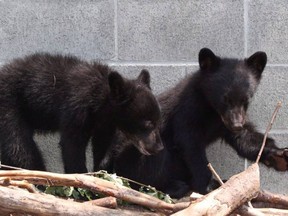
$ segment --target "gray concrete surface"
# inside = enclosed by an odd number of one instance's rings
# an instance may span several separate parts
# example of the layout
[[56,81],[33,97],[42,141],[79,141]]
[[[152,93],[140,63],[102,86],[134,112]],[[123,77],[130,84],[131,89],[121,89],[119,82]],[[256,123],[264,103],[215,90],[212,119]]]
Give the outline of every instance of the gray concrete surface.
[[[288,26],[288,2],[284,0],[217,0],[213,1],[205,0],[98,0],[0,0],[0,63],[3,64],[14,58],[38,51],[69,53],[82,57],[88,60],[95,59],[103,60],[129,77],[136,77],[143,68],[150,69],[152,77],[152,87],[155,93],[159,93],[172,86],[178,81],[197,68],[198,51],[203,47],[209,47],[221,56],[244,58],[259,50],[267,52],[268,58],[268,64],[261,83],[249,110],[249,116],[259,130],[264,131],[276,104],[280,99],[283,103],[283,107],[279,113],[271,134],[282,147],[288,146],[288,113],[287,109],[288,81],[288,44],[287,40]],[[233,149],[220,141],[208,148],[208,155],[215,168],[223,178],[228,178],[232,175],[244,169],[247,164],[244,159],[239,158]],[[48,170],[63,172],[58,145],[59,135],[53,135],[41,136],[34,136],[40,145],[48,165]],[[287,179],[288,173],[278,173],[261,165],[261,178],[263,187],[272,191],[288,194]],[[91,154],[88,150],[88,164],[91,169]]]

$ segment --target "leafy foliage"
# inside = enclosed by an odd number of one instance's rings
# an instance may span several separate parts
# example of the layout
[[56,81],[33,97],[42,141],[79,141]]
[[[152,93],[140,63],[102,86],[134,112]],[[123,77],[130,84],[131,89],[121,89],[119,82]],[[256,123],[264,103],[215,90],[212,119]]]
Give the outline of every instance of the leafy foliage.
[[69,198],[72,198],[76,200],[86,200],[84,201],[96,199],[102,197],[99,193],[94,193],[89,190],[80,188],[76,188],[71,186],[47,186],[46,190],[44,192],[48,194],[51,194],[57,196]]
[[118,176],[115,173],[113,174],[106,173],[108,172],[104,170],[100,170],[100,171],[92,173],[91,174],[95,177],[97,177],[111,182],[116,184],[121,185],[126,187],[131,188],[129,182],[129,180]]
[[[135,182],[125,178],[117,176],[116,174],[110,174],[105,171],[102,170],[100,171],[88,174],[111,182],[115,184],[131,188],[129,182],[132,182],[141,186],[139,190],[141,192],[152,196],[164,201],[168,203],[172,203],[173,202],[169,195],[157,190],[153,187],[144,185],[140,183]],[[51,194],[57,196],[76,199],[77,200],[92,200],[103,197],[103,195],[102,194],[93,192],[87,189],[71,187],[69,186],[47,186],[44,192],[48,194]]]
[[173,201],[169,195],[157,190],[156,189],[155,187],[147,186],[141,186],[139,190],[141,192],[157,198],[164,201],[168,203],[173,203]]

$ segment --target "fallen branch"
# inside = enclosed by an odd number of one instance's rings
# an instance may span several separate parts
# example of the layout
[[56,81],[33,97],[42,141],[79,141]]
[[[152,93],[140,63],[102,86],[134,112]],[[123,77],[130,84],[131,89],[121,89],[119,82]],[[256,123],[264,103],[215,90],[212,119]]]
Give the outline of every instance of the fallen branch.
[[[22,189],[16,188],[11,188],[0,186],[0,206],[1,212],[12,213],[20,213],[42,215],[48,216],[52,215],[87,216],[98,214],[97,215],[109,216],[126,215],[135,215],[135,212],[124,210],[119,210],[109,209],[102,207],[89,204],[75,202],[70,200],[66,200],[55,197],[53,195],[29,193],[28,191]],[[152,213],[144,213],[142,214],[137,212],[137,215],[156,215]]]
[[29,183],[28,182],[24,180],[25,181],[11,181],[11,179],[10,178],[6,178],[1,181],[0,180],[0,185],[5,186],[13,186],[25,189],[32,193],[38,193],[38,192],[34,185]]
[[182,203],[170,204],[153,197],[134,190],[99,178],[85,175],[81,174],[60,174],[40,171],[18,170],[14,170],[10,171],[0,171],[0,177],[9,178],[12,180],[25,180],[30,183],[38,185],[63,186],[70,186],[88,189],[94,192],[98,192],[109,196],[113,196],[119,199],[146,207],[166,214],[176,212],[182,209],[187,207],[190,203]]
[[260,190],[260,191],[257,197],[252,200],[253,204],[255,202],[256,206],[258,202],[259,203],[263,203],[262,207],[267,207],[267,206],[271,208],[271,207],[276,208],[288,209],[288,196],[277,194],[275,194],[265,190]]
[[[276,209],[271,207],[269,208],[251,208],[247,206],[244,205],[234,211],[231,215],[252,216],[268,215],[283,216],[287,216],[288,214],[288,210],[284,209]],[[190,196],[190,200],[193,201],[203,197],[203,195],[193,192]],[[267,204],[269,204],[270,200],[266,200],[266,196],[264,199],[260,198],[259,201],[260,202],[262,201],[264,205],[267,206]],[[262,195],[260,194],[264,192],[263,191],[262,191],[259,192],[261,198]],[[278,197],[277,193],[272,195]],[[281,200],[282,195],[280,195],[280,204],[282,199]],[[258,200],[258,197],[257,197],[253,200]],[[288,197],[284,196],[286,200],[286,198]],[[269,191],[268,194],[271,194]],[[254,207],[255,206],[254,204],[256,203],[253,203]],[[277,202],[276,202],[277,204],[279,203]],[[263,202],[268,202],[266,203]],[[257,202],[256,205],[257,207]]]
[[227,215],[232,212],[240,206],[256,196],[258,192],[260,187],[259,172],[259,168],[258,164],[252,164],[247,170],[231,177],[227,182],[217,189],[199,199],[192,203],[189,207],[172,215],[176,216],[191,215],[195,216],[206,215],[220,216]]
[[[243,205],[239,207],[239,208],[234,211],[234,213],[242,215],[249,216],[264,216],[264,214],[257,210],[253,208],[253,207],[250,201],[248,203],[249,206]],[[223,185],[224,183],[218,174],[210,163],[207,165],[210,170],[220,184]]]
[[264,208],[260,209],[261,208],[257,209],[262,212],[262,213],[266,215],[281,216],[287,216],[288,214],[288,210],[281,209],[269,208]]

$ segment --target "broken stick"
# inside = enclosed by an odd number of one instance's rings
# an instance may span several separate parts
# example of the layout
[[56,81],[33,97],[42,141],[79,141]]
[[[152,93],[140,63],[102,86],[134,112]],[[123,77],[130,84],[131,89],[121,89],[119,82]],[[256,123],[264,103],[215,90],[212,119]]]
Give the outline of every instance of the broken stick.
[[259,190],[260,186],[259,168],[258,164],[253,164],[245,171],[233,176],[224,184],[222,186],[192,203],[189,207],[172,215],[176,216],[191,215],[196,216],[200,215],[215,216],[220,216],[227,215],[232,212],[240,206],[256,196]]
[[30,183],[40,185],[67,186],[72,186],[76,187],[85,188],[95,192],[98,192],[109,196],[113,196],[119,199],[146,207],[155,210],[159,212],[167,213],[171,213],[176,212],[183,209],[187,207],[191,203],[179,203],[173,204],[167,203],[149,195],[140,192],[99,178],[85,175],[83,174],[60,174],[41,171],[17,170],[13,170],[11,171],[0,171],[0,177],[10,178],[12,180],[25,180]]
[[[124,210],[118,210],[110,209],[98,206],[94,206],[90,204],[80,203],[74,201],[62,199],[56,197],[52,195],[43,194],[37,193],[31,193],[25,190],[17,188],[11,188],[0,186],[0,209],[1,213],[23,213],[27,214],[51,216],[54,215],[84,216],[105,215],[109,216],[128,215],[135,215],[135,212]],[[138,213],[137,211],[137,215],[156,215],[152,213]]]

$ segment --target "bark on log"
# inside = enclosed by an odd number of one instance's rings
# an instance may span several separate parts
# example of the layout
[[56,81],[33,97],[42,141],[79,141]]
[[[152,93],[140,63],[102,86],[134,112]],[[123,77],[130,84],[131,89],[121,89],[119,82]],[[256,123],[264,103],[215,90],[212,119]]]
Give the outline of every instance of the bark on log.
[[187,208],[172,215],[175,216],[184,216],[189,215],[198,216],[203,215],[220,216],[227,215],[237,208],[242,205],[256,196],[259,191],[260,185],[259,168],[258,164],[253,164],[245,171],[233,176],[222,186],[194,202]]
[[[234,211],[233,212],[230,216],[240,216],[238,215],[245,216],[262,216],[266,214],[264,214],[256,208],[252,208],[248,206],[242,205]],[[203,195],[193,192],[190,196],[190,200],[193,201],[197,200],[198,199],[203,197]]]
[[[68,200],[57,198],[51,195],[36,193],[31,193],[25,190],[17,188],[12,188],[0,186],[0,211],[10,213],[23,213],[29,214],[50,216],[51,215],[55,216],[59,215],[63,216],[67,215],[72,216],[82,216],[109,215],[115,216],[120,215],[127,215],[131,216],[135,215],[135,212],[124,210],[120,210],[108,209],[103,207],[95,206],[88,204],[80,203]],[[156,215],[152,213],[146,213],[142,214],[137,212],[137,215]]]
[[117,207],[117,201],[115,197],[105,197],[103,198],[102,198],[94,200],[83,202],[86,204],[94,205],[103,207],[116,209]]

